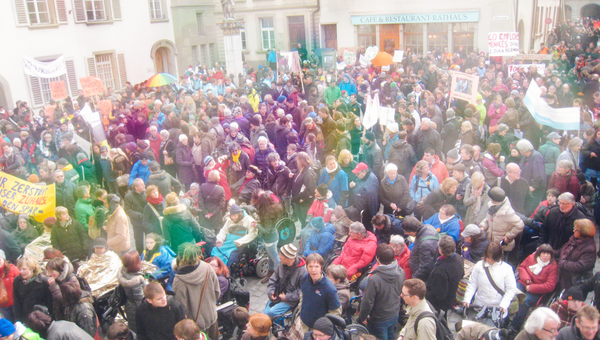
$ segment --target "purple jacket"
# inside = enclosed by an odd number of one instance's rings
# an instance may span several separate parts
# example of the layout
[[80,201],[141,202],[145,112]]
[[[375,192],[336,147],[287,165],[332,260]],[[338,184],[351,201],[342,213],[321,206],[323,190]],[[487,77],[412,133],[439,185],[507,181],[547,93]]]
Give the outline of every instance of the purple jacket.
[[194,168],[193,170],[194,160],[193,155],[189,145],[183,145],[180,141],[177,146],[176,153],[176,158],[175,160],[178,167],[178,173],[179,179],[182,184],[190,184],[194,182]]
[[521,178],[527,180],[529,184],[537,190],[541,190],[545,191],[546,187],[545,164],[542,156],[539,152],[534,150],[529,157],[523,157],[520,163],[521,173]]

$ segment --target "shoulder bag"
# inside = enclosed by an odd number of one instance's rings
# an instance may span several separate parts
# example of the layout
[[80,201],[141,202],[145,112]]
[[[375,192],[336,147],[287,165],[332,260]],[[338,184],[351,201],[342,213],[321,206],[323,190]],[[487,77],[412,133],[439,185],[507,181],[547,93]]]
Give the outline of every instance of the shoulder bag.
[[199,302],[197,310],[197,312],[195,320],[196,324],[198,322],[200,309],[203,302],[204,297],[208,282],[210,272],[210,268],[208,267],[207,267],[204,285],[203,286]]
[[[519,308],[519,305],[522,304],[525,297],[524,293],[517,289],[516,293],[512,300],[508,309],[509,314],[512,315],[516,314]],[[484,270],[489,281],[493,287],[500,295],[504,296],[505,292],[497,286],[492,277],[489,271],[489,267],[487,267],[483,263]]]

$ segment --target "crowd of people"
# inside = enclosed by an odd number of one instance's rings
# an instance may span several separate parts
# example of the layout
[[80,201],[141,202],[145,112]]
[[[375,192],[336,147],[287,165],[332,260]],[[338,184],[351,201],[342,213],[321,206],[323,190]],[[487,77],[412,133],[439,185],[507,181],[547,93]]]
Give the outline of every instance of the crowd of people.
[[[39,185],[55,184],[56,214],[40,225],[27,215],[16,216],[7,211],[0,223],[0,338],[89,339],[186,339],[218,339],[217,305],[231,299],[231,279],[238,271],[245,251],[260,242],[269,261],[264,279],[269,297],[263,313],[250,315],[244,305],[234,311],[235,339],[270,339],[272,320],[293,309],[299,311],[290,332],[290,339],[337,339],[341,336],[327,314],[345,315],[356,291],[362,296],[357,319],[377,339],[432,339],[439,338],[441,321],[456,305],[492,307],[506,318],[500,327],[465,322],[456,339],[598,339],[598,310],[584,303],[589,292],[600,292],[600,275],[592,273],[596,262],[596,195],[600,173],[600,67],[597,42],[599,33],[595,20],[561,23],[537,53],[553,55],[540,75],[535,65],[508,73],[517,60],[490,57],[476,51],[432,51],[420,56],[407,49],[405,61],[382,68],[360,65],[360,49],[356,63],[341,70],[324,70],[314,52],[307,56],[302,74],[277,71],[273,64],[247,70],[238,80],[219,66],[191,65],[178,83],[155,88],[128,84],[118,93],[109,88],[101,97],[112,101],[111,114],[102,117],[106,140],[91,131],[80,111],[87,105],[95,111],[95,99],[82,96],[56,103],[53,118],[19,100],[14,108],[0,108],[1,171]],[[125,311],[128,323],[116,322],[106,331],[99,325],[91,293],[76,273],[90,259],[108,255],[121,259],[118,282],[126,296]],[[536,82],[550,108],[579,107],[580,129],[568,131],[537,123],[522,100],[531,82]],[[480,77],[476,101],[472,103],[450,97],[451,75],[455,70]],[[395,108],[395,120],[366,128],[362,125],[368,97],[376,96],[382,106]],[[299,224],[298,241],[279,247],[278,221],[290,216]],[[27,252],[29,243],[49,240],[42,264]],[[539,300],[563,292],[552,306],[537,308]],[[92,148],[85,150],[74,141],[75,134],[89,140]],[[156,266],[151,274],[142,273],[143,261]],[[405,308],[406,316],[401,331],[397,323]],[[473,264],[469,276],[465,275],[466,262]],[[360,290],[349,289],[360,280]]]

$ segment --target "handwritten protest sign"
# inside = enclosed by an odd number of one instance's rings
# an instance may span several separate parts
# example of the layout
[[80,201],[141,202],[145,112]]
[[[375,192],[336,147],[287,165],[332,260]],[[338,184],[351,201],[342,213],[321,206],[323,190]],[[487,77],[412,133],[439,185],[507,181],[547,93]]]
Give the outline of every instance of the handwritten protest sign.
[[542,75],[543,75],[546,67],[546,65],[542,63],[540,64],[526,64],[508,65],[508,75],[511,76],[515,73],[519,71],[519,69],[523,69],[524,72],[529,72],[529,67],[532,66],[536,66],[537,68],[537,72]]
[[347,49],[342,52],[344,62],[348,65],[354,65],[356,61],[356,52]]
[[83,93],[85,97],[91,97],[99,94],[105,91],[104,85],[101,79],[92,76],[85,77],[79,78]]
[[61,81],[51,82],[49,83],[50,91],[51,91],[52,99],[56,101],[64,99],[68,97],[68,95],[66,85],[64,80],[59,80]]
[[471,103],[475,103],[478,88],[479,78],[477,75],[472,75],[460,72],[452,72],[452,81],[450,97],[460,99],[467,101]]
[[26,181],[0,171],[0,206],[16,214],[26,214],[34,217],[35,221],[42,222],[48,217],[53,217],[55,213],[55,185],[53,184],[47,186],[32,184]]
[[101,115],[105,116],[109,116],[112,108],[112,101],[110,100],[99,100],[97,103],[97,107],[101,114]]
[[519,54],[519,32],[490,32],[488,35],[488,47],[490,56],[513,56]]
[[56,106],[54,105],[45,105],[44,107],[44,111],[49,121],[54,121],[54,114]]

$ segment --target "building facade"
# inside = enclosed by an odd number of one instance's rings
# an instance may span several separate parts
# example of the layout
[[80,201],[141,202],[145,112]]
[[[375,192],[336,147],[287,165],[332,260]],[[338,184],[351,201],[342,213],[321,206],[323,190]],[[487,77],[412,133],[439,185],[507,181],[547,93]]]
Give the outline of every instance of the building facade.
[[[65,80],[69,95],[76,98],[81,87],[78,79],[90,75],[96,76],[103,80],[105,87],[119,91],[127,82],[138,83],[159,72],[178,74],[177,61],[177,50],[175,46],[170,0],[10,0],[0,2],[0,20],[5,51],[0,57],[0,104],[11,109],[17,100],[26,101],[35,111],[51,101],[49,82]],[[42,62],[52,61],[62,56],[65,60],[66,73],[54,78],[42,78],[24,74],[23,56]]]

